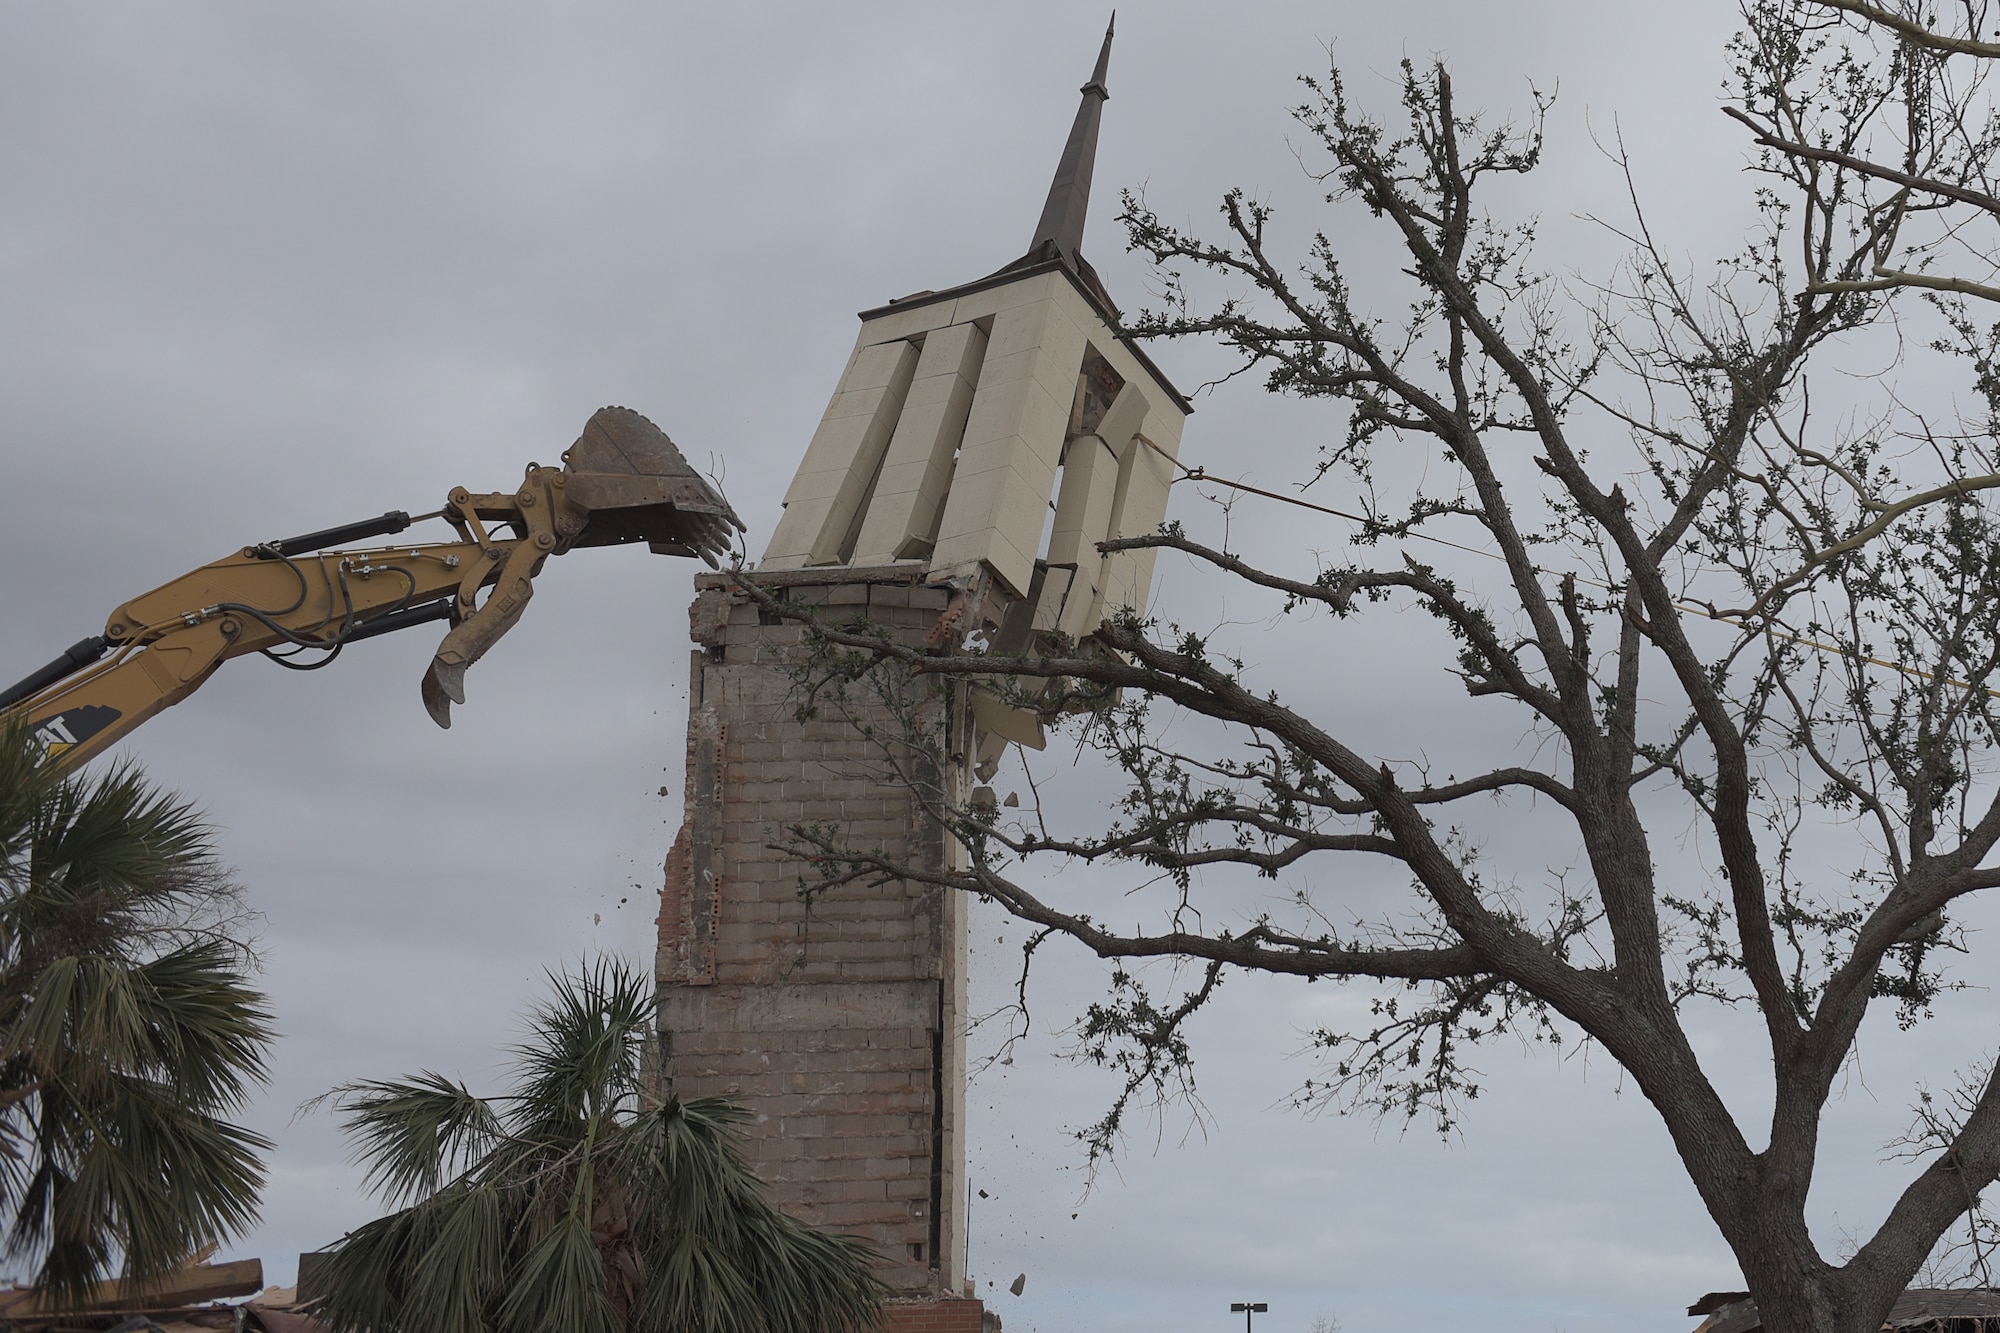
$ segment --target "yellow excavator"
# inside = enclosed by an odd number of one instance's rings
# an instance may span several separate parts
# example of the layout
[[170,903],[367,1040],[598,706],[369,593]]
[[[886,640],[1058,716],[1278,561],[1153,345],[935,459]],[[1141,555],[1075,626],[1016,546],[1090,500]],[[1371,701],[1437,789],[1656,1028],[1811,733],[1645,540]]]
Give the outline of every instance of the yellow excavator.
[[[259,652],[292,669],[318,669],[349,643],[443,619],[451,625],[422,681],[422,702],[438,726],[449,727],[451,703],[464,703],[464,672],[520,619],[544,560],[574,548],[647,542],[653,552],[700,557],[715,567],[744,527],[722,495],[695,473],[665,433],[637,411],[608,406],[593,415],[557,470],[532,463],[514,492],[475,493],[455,487],[441,510],[413,518],[404,511],[241,549],[128,602],[113,611],[101,635],[83,641],[0,695],[0,724],[22,727],[40,748],[40,763],[68,769],[103,751],[153,715],[187,697],[229,659]],[[442,519],[456,530],[457,540],[355,550],[330,548],[398,533],[427,519]]]

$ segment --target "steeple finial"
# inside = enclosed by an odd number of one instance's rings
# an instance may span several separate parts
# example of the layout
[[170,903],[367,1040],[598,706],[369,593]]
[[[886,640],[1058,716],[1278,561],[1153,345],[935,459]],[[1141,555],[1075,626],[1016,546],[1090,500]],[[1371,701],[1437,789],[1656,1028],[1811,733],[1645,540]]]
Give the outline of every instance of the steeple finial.
[[1115,8],[1111,14],[1103,44],[1088,87],[1095,86],[1103,97],[1108,98],[1108,90],[1105,85],[1111,44],[1115,29]]
[[1029,258],[1059,257],[1075,269],[1081,265],[1080,247],[1086,218],[1102,104],[1109,96],[1106,84],[1109,57],[1115,26],[1115,9],[1090,80],[1080,89],[1082,100],[1054,177],[1029,250]]

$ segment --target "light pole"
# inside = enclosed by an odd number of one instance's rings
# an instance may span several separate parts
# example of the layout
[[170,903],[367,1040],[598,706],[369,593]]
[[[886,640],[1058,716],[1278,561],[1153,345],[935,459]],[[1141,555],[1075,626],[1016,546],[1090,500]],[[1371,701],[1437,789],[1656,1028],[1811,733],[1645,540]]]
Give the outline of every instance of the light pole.
[[1268,1304],[1261,1302],[1253,1303],[1239,1302],[1231,1304],[1230,1308],[1232,1312],[1244,1312],[1246,1321],[1246,1333],[1251,1333],[1253,1312],[1258,1313],[1268,1312]]

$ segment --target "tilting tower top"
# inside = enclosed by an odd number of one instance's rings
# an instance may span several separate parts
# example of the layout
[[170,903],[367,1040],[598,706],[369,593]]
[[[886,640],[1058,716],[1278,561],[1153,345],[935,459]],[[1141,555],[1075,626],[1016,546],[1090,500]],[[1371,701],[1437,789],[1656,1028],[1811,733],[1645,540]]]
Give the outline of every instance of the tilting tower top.
[[1154,531],[1163,518],[1183,421],[1192,408],[1139,347],[1117,330],[1118,310],[1081,252],[1114,29],[1108,26],[1026,254],[997,272],[950,289],[916,293],[867,312],[846,372],[797,472],[762,568],[924,566],[929,583],[990,589],[1017,649],[1030,629],[1084,638],[1117,606],[1144,607],[1150,583],[1152,552],[1099,553],[1097,542]]

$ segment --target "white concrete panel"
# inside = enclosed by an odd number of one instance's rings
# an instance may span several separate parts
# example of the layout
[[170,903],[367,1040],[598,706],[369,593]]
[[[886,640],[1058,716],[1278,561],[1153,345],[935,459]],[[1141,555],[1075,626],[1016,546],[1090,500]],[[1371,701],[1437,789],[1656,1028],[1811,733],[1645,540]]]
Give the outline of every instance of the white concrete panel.
[[999,507],[999,494],[1010,469],[994,468],[977,474],[957,473],[947,498],[938,538],[931,560],[932,569],[983,558],[983,547]]
[[848,359],[829,399],[827,407],[823,412],[822,421],[832,418],[841,402],[843,391],[848,386],[849,378],[854,372],[856,360],[864,349],[863,344],[857,342]]
[[1031,374],[1020,374],[1008,379],[990,378],[982,366],[979,385],[970,410],[961,448],[959,473],[979,472],[995,465],[989,454],[998,459],[998,465],[1005,465],[1009,456],[1003,446],[996,455],[994,449],[1017,436],[1031,397],[1049,397]]
[[927,338],[900,421],[886,453],[877,486],[856,545],[856,563],[879,563],[924,554],[933,536],[952,477],[955,458],[963,438],[988,340],[975,324],[960,324],[933,331]]
[[962,323],[993,316],[1002,310],[1046,299],[1055,286],[1063,282],[1052,273],[1044,273],[1012,283],[959,297],[956,303],[954,322]]
[[894,339],[872,344],[858,349],[851,368],[840,387],[843,393],[880,388],[908,381],[907,366],[918,351],[917,344],[907,339]]
[[[846,474],[841,471],[822,471],[818,472],[802,472],[796,475],[786,494],[785,503],[788,508],[803,501],[830,500],[837,494],[842,480]],[[857,437],[866,432],[868,421],[864,418],[851,418],[843,421],[841,429]]]
[[[1041,300],[1002,310],[994,318],[987,359],[997,367],[1019,352],[1036,351],[1058,363],[1072,363],[1070,369],[1081,365],[1086,338],[1082,330],[1055,300]],[[982,384],[986,374],[982,369]]]
[[1015,594],[1023,596],[1032,583],[1033,565],[1047,511],[1048,481],[1037,489],[1012,467],[1001,467],[966,478],[956,478],[948,499],[937,545],[932,557],[933,570],[983,559]]
[[1177,419],[1169,433],[1163,421],[1157,428],[1150,420],[1146,428],[1170,455],[1177,456],[1180,437],[1179,422],[1185,417],[1174,404],[1175,396],[1167,385],[1133,353],[1128,345],[1116,337],[1097,313],[1093,305],[1066,280],[1050,288],[1049,300],[1087,334],[1093,346],[1113,369],[1128,383],[1136,381],[1149,386],[1148,396],[1163,418],[1169,414]]
[[[1170,457],[1178,451],[1182,417],[1169,390],[1119,340],[1066,275],[1050,272],[947,300],[881,314],[864,323],[855,354],[795,480],[763,563],[772,568],[837,563],[848,555],[868,565],[918,556],[934,533],[929,565],[935,573],[985,563],[1018,595],[1030,585],[1049,511],[1078,372],[1088,347],[1095,347],[1137,394],[1124,418],[1099,423],[1113,437],[1141,429]],[[1067,564],[1122,522],[1126,530],[1151,531],[1165,514],[1165,476],[1152,476],[1167,460],[1154,455],[1136,489],[1123,459],[1126,440],[1106,437],[1120,479],[1107,504],[1104,491],[1114,469],[1095,465],[1054,525]],[[1072,625],[1098,611],[1077,604],[1082,593],[1097,605],[1114,592],[1143,602],[1152,560],[1129,557],[1082,573],[1062,617]],[[922,335],[926,346],[913,365],[906,339]],[[982,338],[974,320],[991,330]]]
[[[1174,472],[1173,464],[1142,436],[1136,436],[1121,456],[1121,494],[1115,504],[1113,516],[1113,534],[1119,536],[1143,535],[1156,531],[1165,518]],[[1124,465],[1124,456],[1130,457],[1130,465]]]
[[[957,468],[939,528],[939,539],[933,555],[933,569],[987,559],[1015,593],[1024,594],[1031,579],[1034,554],[1038,552],[1069,413],[1069,394],[1059,404],[1032,374],[1004,384],[988,384],[982,367],[980,386],[974,399]],[[996,319],[996,339],[1016,319],[1039,330],[1044,324],[1033,307],[1024,307]],[[1080,340],[1061,354],[1082,355]]]
[[888,311],[864,322],[860,336],[862,346],[907,338],[969,319],[955,315],[956,299],[933,302],[907,309]]
[[979,372],[979,384],[996,387],[1035,378],[1038,361],[1043,360],[1039,347],[1031,346],[1006,355],[997,354],[989,344],[989,349]]
[[1088,341],[1063,323],[1052,321],[1044,326],[1044,333],[1054,335],[1049,342],[1001,356],[990,355],[981,370],[980,383],[997,386],[1028,378],[1035,379],[1051,397],[1067,405],[1074,401],[1078,377],[1076,371],[1082,365]]
[[[1117,538],[1144,535],[1156,531],[1165,517],[1174,473],[1173,463],[1142,436],[1133,436],[1121,458],[1118,489],[1114,501],[1110,533]],[[1093,614],[1093,624],[1112,607],[1129,606],[1143,611],[1147,605],[1156,551],[1116,552],[1106,556],[1101,577],[1101,606]]]
[[[1103,558],[1094,545],[1108,534],[1120,469],[1118,457],[1098,434],[1075,436],[1069,443],[1061,473],[1060,489],[1046,561],[1049,566],[1034,622],[1038,630],[1058,629],[1077,638],[1088,631],[1087,619],[1097,600]],[[1137,387],[1129,384],[1120,396],[1137,393]],[[1072,564],[1073,571],[1060,568]]]
[[1169,459],[1177,459],[1184,426],[1187,418],[1171,401],[1156,399],[1140,431]]
[[1133,435],[1138,434],[1150,413],[1149,398],[1138,381],[1127,381],[1096,426],[1096,433],[1115,454],[1122,458]]
[[872,420],[883,408],[884,400],[902,367],[915,364],[916,349],[909,343],[900,341],[863,348],[856,353],[800,463],[798,472],[845,472],[852,467],[861,438],[834,424],[854,418]]
[[[919,355],[916,347],[905,340],[865,347],[855,354],[836,394],[835,402],[808,447],[762,561],[764,568],[793,568],[809,563],[827,563],[823,552],[840,544],[881,459],[900,412]],[[830,476],[840,480],[830,491],[826,483]]]
[[797,568],[807,563],[815,539],[823,524],[847,471],[844,465],[815,468],[811,464],[828,460],[851,463],[862,444],[873,416],[847,415],[825,419],[815,432],[805,460],[786,491],[784,507],[761,561],[762,568]]
[[[939,531],[939,547],[994,525],[999,519],[987,474],[1011,470],[1030,483],[1042,485],[1041,501],[1052,497],[1054,476],[1068,422],[1069,404],[1052,399],[1033,375],[1000,385],[989,385],[983,377],[970,413],[954,479]],[[1020,549],[1039,552],[1044,524],[1038,516],[1028,530],[1010,533],[1010,540]]]
[[1010,468],[1001,484],[1000,501],[994,524],[1014,545],[1038,556],[1043,546],[1043,537],[1051,521],[1058,469],[1037,467],[1031,458],[1026,468]]
[[[900,418],[919,358],[918,348],[908,341],[883,344],[884,360],[894,359],[888,382],[880,389],[880,397],[812,545],[807,564],[819,566],[841,563],[851,554],[864,509],[875,486],[883,459]],[[859,360],[870,360],[866,353]]]

